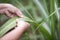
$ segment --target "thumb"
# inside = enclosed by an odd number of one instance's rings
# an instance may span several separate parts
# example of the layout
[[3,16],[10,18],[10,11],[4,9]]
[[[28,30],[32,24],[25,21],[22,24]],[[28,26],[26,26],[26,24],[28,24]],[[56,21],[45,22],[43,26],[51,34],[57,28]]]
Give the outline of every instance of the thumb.
[[31,25],[29,23],[21,20],[19,19],[21,18],[17,19],[16,18],[17,26],[20,27],[25,27],[23,28],[28,27]]

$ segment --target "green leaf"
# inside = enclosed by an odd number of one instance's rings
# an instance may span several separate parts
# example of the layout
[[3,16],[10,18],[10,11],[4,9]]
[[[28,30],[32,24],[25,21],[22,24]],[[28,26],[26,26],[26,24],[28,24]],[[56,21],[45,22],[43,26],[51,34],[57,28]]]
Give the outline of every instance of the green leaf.
[[16,26],[16,19],[19,17],[15,17],[13,18],[12,18],[9,20],[4,24],[0,27],[0,37],[1,37],[8,31]]
[[[16,26],[16,19],[19,17],[14,17],[12,18],[5,23],[5,24],[0,27],[0,37],[1,37],[7,32]],[[29,17],[25,17],[23,18],[18,18],[21,20],[33,23],[34,21],[28,18]]]

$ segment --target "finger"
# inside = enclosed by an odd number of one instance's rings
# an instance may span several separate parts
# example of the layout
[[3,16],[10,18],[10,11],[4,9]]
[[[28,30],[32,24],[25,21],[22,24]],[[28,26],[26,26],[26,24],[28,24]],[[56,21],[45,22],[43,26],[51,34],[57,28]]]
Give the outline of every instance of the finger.
[[16,18],[17,26],[24,25],[25,21],[20,20],[20,18],[18,18],[17,20]]
[[25,17],[24,16],[21,11],[20,12],[19,10],[15,12],[17,16],[21,17]]
[[17,25],[19,25],[21,20],[17,19],[16,20]]
[[15,12],[14,8],[7,8],[7,9],[10,13],[14,13]]
[[22,20],[19,19],[21,18],[17,19],[16,20],[18,28],[20,26],[30,26],[30,24],[29,23]]
[[2,15],[6,9],[1,9],[0,12]]
[[15,15],[13,15],[7,11],[5,11],[5,14],[9,17],[11,18]]

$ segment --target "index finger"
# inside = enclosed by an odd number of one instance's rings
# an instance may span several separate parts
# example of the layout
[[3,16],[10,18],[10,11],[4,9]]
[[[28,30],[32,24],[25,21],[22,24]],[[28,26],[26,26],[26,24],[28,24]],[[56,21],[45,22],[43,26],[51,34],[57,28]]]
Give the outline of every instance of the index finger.
[[24,16],[20,10],[19,10],[15,12],[17,16],[22,17],[23,19]]

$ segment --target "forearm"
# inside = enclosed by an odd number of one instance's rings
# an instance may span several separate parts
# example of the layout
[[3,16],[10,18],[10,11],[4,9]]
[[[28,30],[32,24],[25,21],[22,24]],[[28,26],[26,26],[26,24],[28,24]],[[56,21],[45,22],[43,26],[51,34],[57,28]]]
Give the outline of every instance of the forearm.
[[0,40],[18,40],[19,38],[20,36],[21,38],[22,33],[23,35],[24,29],[22,28],[17,28],[13,30],[1,38]]

